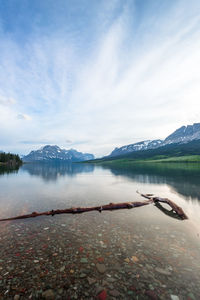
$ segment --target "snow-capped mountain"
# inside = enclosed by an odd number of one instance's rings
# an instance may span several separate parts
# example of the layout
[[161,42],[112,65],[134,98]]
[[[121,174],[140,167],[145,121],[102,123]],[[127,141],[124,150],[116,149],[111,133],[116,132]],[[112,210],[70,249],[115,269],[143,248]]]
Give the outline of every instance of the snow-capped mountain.
[[194,123],[193,125],[183,126],[178,129],[171,134],[164,140],[164,144],[177,143],[185,143],[193,140],[197,140],[200,139],[200,123]]
[[143,150],[154,149],[161,146],[161,145],[163,141],[161,140],[145,140],[147,141],[143,141],[128,145],[123,146],[119,148],[116,148],[111,152],[110,156],[116,156],[126,154],[131,152]]
[[58,146],[54,145],[55,146],[47,145],[35,151],[32,151],[27,155],[23,157],[23,161],[25,162],[32,161],[50,161],[59,160],[73,162],[84,161],[94,159],[94,155],[92,154],[79,152],[73,149],[68,150],[59,148]]
[[193,125],[183,126],[176,130],[171,134],[164,140],[149,140],[143,141],[128,145],[123,146],[119,148],[115,148],[111,153],[109,157],[117,156],[127,154],[131,152],[145,150],[154,149],[170,144],[180,143],[180,144],[189,142],[193,140],[197,140],[200,139],[200,123],[194,123]]

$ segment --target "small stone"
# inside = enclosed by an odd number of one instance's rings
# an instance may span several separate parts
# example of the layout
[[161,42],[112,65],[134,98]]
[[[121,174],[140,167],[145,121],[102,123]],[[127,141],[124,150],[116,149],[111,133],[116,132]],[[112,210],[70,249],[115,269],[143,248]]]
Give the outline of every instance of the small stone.
[[63,266],[60,268],[60,272],[63,272],[65,270],[65,266]]
[[174,300],[179,300],[179,297],[176,295],[170,295],[171,299]]
[[158,267],[156,267],[155,270],[159,273],[163,275],[170,276],[171,274],[169,271]]
[[3,274],[3,276],[7,276],[9,273],[10,272],[5,272],[7,273]]
[[133,295],[133,291],[128,291],[127,294],[129,295]]
[[58,288],[58,293],[60,296],[63,292],[63,289],[61,288],[59,290]]
[[189,298],[193,300],[196,300],[195,295],[194,297],[193,293],[190,292],[188,295]]
[[91,285],[95,283],[97,281],[93,278],[87,277],[87,278],[89,285]]
[[105,300],[107,298],[107,294],[106,290],[103,290],[99,295],[98,293],[97,299],[101,300]]
[[116,281],[116,279],[115,279],[111,277],[112,278],[107,278],[107,281],[112,283]]
[[109,294],[114,297],[119,297],[120,295],[120,293],[116,290],[113,290],[109,291]]
[[149,286],[150,290],[154,290],[154,288],[152,284],[149,284]]
[[157,300],[158,298],[154,291],[150,290],[146,291],[145,293],[149,298],[153,300]]
[[136,263],[137,262],[140,260],[135,256],[133,256],[132,255],[131,260]]
[[102,292],[103,289],[104,291],[104,287],[100,286],[97,286],[96,289],[96,293],[97,295]]
[[42,297],[45,299],[50,300],[54,300],[55,299],[55,295],[52,289],[49,289],[47,290],[42,293]]
[[104,264],[100,264],[98,263],[97,262],[96,267],[99,273],[103,273],[101,274],[105,273],[106,269],[105,265]]
[[80,278],[85,278],[87,275],[85,273],[81,273],[80,276]]
[[88,259],[86,258],[81,258],[80,262],[83,263],[88,263]]
[[39,260],[34,260],[34,263],[39,263]]
[[14,300],[19,300],[20,299],[20,295],[16,294],[14,297]]

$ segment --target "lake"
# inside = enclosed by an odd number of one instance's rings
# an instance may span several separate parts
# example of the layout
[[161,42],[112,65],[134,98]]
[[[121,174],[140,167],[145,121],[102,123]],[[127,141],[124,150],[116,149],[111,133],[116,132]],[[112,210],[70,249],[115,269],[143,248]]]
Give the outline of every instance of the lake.
[[130,167],[118,166],[94,166],[90,164],[37,163],[35,164],[26,164],[17,170],[0,169],[0,218],[10,217],[28,213],[82,206],[93,206],[107,204],[111,202],[144,201],[137,191],[171,199],[184,210],[189,219],[182,221],[176,218],[169,213],[170,208],[164,205],[160,209],[153,204],[127,210],[110,211],[99,213],[95,211],[78,215],[62,215],[48,216],[0,223],[0,299],[156,299],[189,300],[200,299],[200,164],[136,164]]

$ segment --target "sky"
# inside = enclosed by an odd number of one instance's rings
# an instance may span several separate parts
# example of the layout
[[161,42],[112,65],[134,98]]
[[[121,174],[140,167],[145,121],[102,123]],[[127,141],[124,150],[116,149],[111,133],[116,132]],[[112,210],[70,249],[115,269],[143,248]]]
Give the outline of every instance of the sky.
[[47,144],[56,145],[66,149],[72,148],[82,152],[92,153],[97,157],[107,155],[116,147],[149,139],[163,139],[181,126],[200,122],[200,0],[194,0],[165,0],[43,0],[0,0],[0,150],[22,154],[26,154]]

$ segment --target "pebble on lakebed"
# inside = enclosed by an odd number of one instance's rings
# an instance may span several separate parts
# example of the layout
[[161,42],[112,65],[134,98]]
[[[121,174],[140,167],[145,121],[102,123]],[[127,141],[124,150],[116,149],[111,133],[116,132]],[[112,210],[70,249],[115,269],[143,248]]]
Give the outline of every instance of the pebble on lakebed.
[[97,262],[96,267],[99,273],[103,273],[101,274],[105,273],[106,269],[105,265],[104,264],[100,264],[98,263]]

